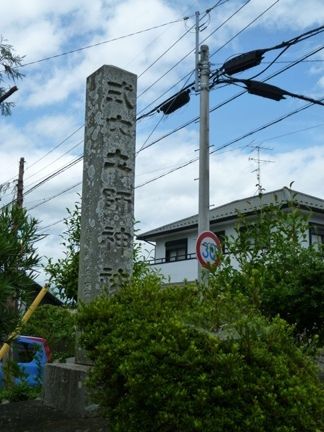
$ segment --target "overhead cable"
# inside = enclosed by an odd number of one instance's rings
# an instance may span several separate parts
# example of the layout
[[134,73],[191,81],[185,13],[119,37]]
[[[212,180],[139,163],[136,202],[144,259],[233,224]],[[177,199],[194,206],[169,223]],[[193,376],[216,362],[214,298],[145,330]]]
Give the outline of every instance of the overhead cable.
[[[199,116],[192,119],[160,137],[144,147],[139,151],[142,151],[152,146],[175,133],[180,130],[193,123],[199,120]],[[310,56],[320,51],[324,46],[319,48],[318,48],[296,60],[294,63],[284,67],[272,74],[267,78],[263,81],[266,81],[280,74],[294,66]],[[53,173],[49,176],[44,179],[30,189],[24,194],[26,194],[31,192],[55,176],[63,172],[71,167],[70,164],[74,164],[80,161],[83,156],[80,156],[77,160],[73,161],[59,170]],[[218,109],[237,98],[246,93],[246,90],[243,91],[231,97],[210,109],[210,113]]]
[[[307,38],[315,36],[323,31],[324,31],[322,27],[319,27],[297,36],[287,41],[268,48],[262,49],[259,51],[265,52],[270,51],[284,47],[287,47],[283,50],[285,50],[291,46],[293,40],[294,42],[293,44],[299,43],[305,39],[305,35],[307,35]],[[250,26],[257,20],[272,8],[279,0],[277,0],[255,18],[251,21],[242,29],[238,32],[228,41],[215,51],[212,56],[219,52],[223,48],[231,41]],[[141,115],[136,119],[139,120],[143,118],[151,115],[162,105],[167,101],[164,101],[152,109],[148,112]],[[211,75],[211,77],[217,79],[218,75],[222,68],[215,70]],[[185,87],[185,89],[190,88],[194,85],[194,81]],[[262,73],[270,67],[273,63],[270,62],[270,65],[257,75]],[[291,63],[291,66],[294,66],[300,60],[298,60]],[[151,102],[148,106],[140,111],[140,115],[146,108],[153,104]],[[188,76],[188,74],[177,82],[176,85]],[[173,99],[177,94],[170,96],[167,100]],[[171,90],[175,86],[171,86],[164,94]],[[161,96],[153,100],[153,103],[157,101]],[[277,58],[279,58],[282,53],[281,52]],[[244,6],[248,3],[246,3],[242,6]],[[237,10],[235,13],[239,12]]]
[[78,183],[56,194],[48,198],[33,206],[27,209],[27,211],[29,211],[33,210],[46,203],[64,194],[81,185],[82,182],[78,182]]
[[[320,47],[307,54],[301,58],[269,76],[265,81],[270,79],[275,76],[276,76],[294,66],[310,56],[320,51],[324,47]],[[175,129],[152,142],[140,150],[141,151],[152,146],[153,145],[167,137],[180,130],[199,119],[198,116]],[[25,193],[29,193],[34,190],[45,182],[69,168],[72,166],[69,164],[42,180]],[[247,91],[243,91],[236,95],[219,104],[215,107],[211,108],[210,113],[217,109],[235,99],[245,93]],[[76,163],[82,159],[82,156],[75,161],[72,161],[72,164]]]
[[81,140],[75,144],[65,152],[63,153],[49,164],[44,167],[43,167],[38,171],[27,177],[26,178],[25,180],[28,180],[41,172],[45,169],[51,166],[56,162],[65,156],[69,154],[70,154],[70,152],[76,148],[85,141],[83,139]]
[[40,158],[31,164],[28,168],[29,169],[41,161],[50,154],[65,143],[65,142],[73,136],[81,129],[84,127],[84,124],[80,126],[70,134],[70,135],[65,138],[54,147],[52,148]]
[[[255,134],[256,133],[268,128],[273,125],[283,121],[284,120],[311,107],[315,104],[311,102],[307,104],[302,106],[297,109],[286,114],[281,116],[280,117],[265,124],[251,131],[244,134],[239,137],[234,139],[227,143],[211,151],[210,154],[212,154],[229,146],[250,136]],[[323,103],[324,99],[324,98],[320,99]]]
[[[77,132],[84,127],[84,124],[83,124],[71,134],[62,141],[39,159],[29,166],[26,170],[30,168],[38,163],[51,153],[62,145]],[[204,42],[205,41],[218,30],[224,25],[239,12],[252,0],[248,0],[241,6],[231,15],[219,26],[210,33],[203,41]],[[219,3],[221,2],[217,2],[212,8],[206,10],[206,13],[208,13],[217,6],[219,6],[225,3],[225,2]],[[187,56],[191,54],[194,50],[191,50],[187,55]],[[188,88],[191,86],[189,85],[183,88],[184,89]],[[138,120],[144,116],[142,116],[137,118],[137,120]],[[258,17],[253,20],[253,22],[258,19]],[[192,72],[191,72],[189,76],[190,76]],[[266,11],[262,12],[265,13]],[[147,116],[148,114],[144,115]],[[166,25],[168,24],[163,24]]]
[[[227,143],[220,146],[213,150],[209,154],[211,155],[232,145],[246,138],[251,136],[260,131],[270,127],[273,125],[278,123],[298,113],[307,109],[313,105],[313,103],[309,103],[301,107],[278,118],[251,131],[250,131],[243,135],[232,140]],[[190,160],[170,170],[165,173],[153,178],[148,180],[140,185],[136,186],[136,188],[140,188],[160,179],[187,166],[196,162],[199,160],[199,156],[195,158]],[[321,100],[324,101],[324,99]]]
[[[201,43],[205,42],[206,40],[222,27],[231,19],[243,9],[251,0],[248,0],[241,6],[209,34]],[[138,97],[138,98],[151,88],[167,74],[182,62],[186,58],[195,51],[195,48],[190,51],[183,57],[174,65],[163,75],[157,80],[144,90]],[[139,115],[140,114],[151,105],[162,97],[178,84],[185,79],[187,80],[196,70],[192,70],[192,71],[182,78],[161,95],[143,109],[139,111]],[[147,116],[156,111],[156,107],[149,112],[138,117],[137,120],[139,120]],[[185,90],[190,88],[195,84],[192,82],[181,89]],[[160,104],[158,107],[174,97],[174,95],[168,99]]]
[[25,196],[29,194],[42,185],[58,175],[62,173],[68,169],[75,165],[83,159],[83,154],[68,164],[44,178],[25,192],[24,195]]
[[[294,62],[286,66],[275,72],[262,81],[265,82],[274,77],[284,72],[300,63],[305,59],[313,55],[322,50],[324,46],[321,46],[303,56]],[[188,121],[169,132],[158,138],[147,145],[142,149],[142,151],[156,144],[162,140],[179,131],[183,129],[193,123],[199,121],[199,116],[197,116],[192,119]],[[213,107],[209,111],[210,113],[218,109],[232,101],[238,98],[248,91],[244,90],[229,98]]]
[[130,37],[143,33],[156,29],[176,23],[184,21],[189,19],[191,17],[187,16],[182,18],[158,25],[154,26],[141,30],[117,37],[107,40],[103,41],[93,44],[78,48],[58,54],[26,63],[21,65],[20,67],[24,67],[38,63],[39,63],[64,56],[85,50],[105,44],[113,42]]

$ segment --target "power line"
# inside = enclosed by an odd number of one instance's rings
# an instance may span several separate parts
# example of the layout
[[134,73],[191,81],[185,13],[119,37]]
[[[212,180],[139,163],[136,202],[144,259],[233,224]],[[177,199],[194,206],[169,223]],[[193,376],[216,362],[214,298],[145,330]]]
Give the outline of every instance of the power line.
[[78,183],[56,194],[48,198],[43,200],[43,201],[28,209],[26,210],[29,211],[30,211],[60,196],[64,194],[81,185],[82,182],[78,182]]
[[[63,172],[71,167],[71,164],[75,164],[81,160],[83,156],[80,156],[77,160],[73,161],[59,170],[53,173],[41,181],[32,188],[28,190],[25,194],[32,192],[34,190],[55,176]],[[180,130],[199,119],[199,117],[196,117],[163,136],[152,142],[141,150],[148,148],[176,132]],[[269,79],[282,73],[300,62],[304,59],[316,53],[321,49],[324,49],[322,47],[312,51],[312,52],[305,55],[294,63],[287,66],[274,73],[264,81],[269,80]],[[212,108],[210,111],[211,112],[221,107],[240,96],[247,91],[243,91]]]
[[[324,48],[324,45],[314,50],[298,59],[293,62],[289,63],[289,65],[277,71],[265,79],[264,82],[278,75],[300,63],[304,61],[304,60],[320,51]],[[141,148],[137,153],[155,144],[165,138],[176,132],[193,123],[199,119],[199,116],[182,125],[169,133],[164,135],[151,143],[145,147]],[[247,92],[244,90],[223,102],[219,104],[215,107],[211,108],[210,113],[230,102]],[[43,159],[46,155],[50,153],[56,148],[63,144],[65,142],[79,130],[84,126],[79,127],[79,128],[66,138],[53,149],[48,152],[40,159]],[[183,87],[188,88],[189,86]],[[35,162],[33,165],[37,163]]]
[[[324,31],[324,27],[323,26],[311,30],[307,32],[297,36],[289,40],[263,50],[262,51],[266,52],[284,47],[286,48],[275,58],[279,58],[282,53],[291,46],[297,43],[301,42],[307,38],[315,36],[319,34]],[[231,41],[235,38],[255,22],[259,19],[275,5],[279,0],[277,0],[255,18],[251,21],[242,29],[238,32],[228,41],[224,44],[212,54],[212,56],[219,52],[223,48]],[[147,114],[143,114],[136,119],[139,120],[154,113],[161,105],[165,103],[165,101],[156,107],[150,110]],[[167,90],[163,95],[169,91],[182,81],[183,79],[187,78],[189,74],[188,74],[180,80],[174,85]],[[162,97],[160,96],[147,106],[139,112],[141,113],[159,99]],[[220,71],[219,69],[211,74],[211,77],[217,78]],[[262,73],[270,67],[275,61],[273,61],[261,72],[258,75]],[[290,66],[291,67],[300,62],[300,59],[291,63]],[[191,88],[194,84],[193,82],[188,85],[184,88]],[[241,8],[247,4],[246,3],[230,17],[226,21],[237,13]],[[172,95],[168,100],[170,100],[177,95]],[[209,35],[206,39],[208,39]]]
[[[59,170],[51,174],[42,180],[25,193],[27,194],[31,192],[55,176],[66,170],[82,159],[82,156],[76,160],[63,167]],[[324,47],[321,47],[310,53],[286,67],[268,77],[267,80],[292,67],[300,62],[306,58],[312,55],[322,49]],[[167,137],[186,126],[192,123],[198,119],[198,117],[183,125],[154,141],[142,149],[147,148]],[[240,96],[246,92],[244,91],[213,108],[209,111],[211,112],[220,107]],[[79,130],[80,128],[76,129]],[[298,38],[293,38],[296,39]]]
[[52,173],[40,181],[25,192],[24,195],[28,195],[29,194],[42,185],[58,175],[62,173],[73,166],[79,162],[83,159],[83,154],[68,164],[64,166],[58,170]]
[[[304,105],[301,107],[284,115],[261,126],[225,144],[217,148],[210,152],[210,154],[212,154],[229,146],[235,143],[253,135],[256,133],[266,129],[271,126],[280,122],[292,116],[305,110],[314,105],[314,104],[315,103],[311,102],[308,104]],[[324,98],[321,100],[324,101]]]
[[[305,59],[315,54],[320,51],[324,48],[324,46],[320,46],[322,47],[317,48],[309,53],[306,54],[297,60],[287,66],[280,69],[272,74],[261,82],[265,82],[275,77],[293,67],[300,63]],[[217,105],[210,109],[210,113],[222,107],[243,95],[247,93],[247,90],[244,90],[229,98]],[[193,119],[192,122],[197,121],[197,119]]]
[[25,179],[27,180],[33,177],[41,172],[52,165],[63,157],[69,154],[70,154],[70,152],[76,148],[85,141],[82,139],[77,143],[75,144],[65,152],[58,157],[49,164],[37,171]]
[[[83,124],[62,141],[44,155],[26,169],[29,169],[38,163],[46,157],[51,153],[62,145],[77,132],[85,126]],[[140,77],[155,64],[161,58],[177,43],[195,26],[193,26],[187,31],[179,38],[160,56],[147,68],[141,73],[139,77]],[[43,61],[63,55],[69,54],[69,53],[88,48],[91,48],[92,46],[96,46],[99,44],[95,44],[95,45],[85,47],[75,50],[57,55],[57,56],[48,57],[44,59],[38,61]],[[190,16],[181,19],[157,26],[141,31],[141,32],[150,30],[156,28],[162,27],[172,23],[181,21],[186,20],[190,18]],[[206,14],[213,10],[214,8],[227,2],[229,0],[224,0],[223,2],[219,1],[213,6],[206,10]],[[113,40],[119,39],[137,34],[138,33],[132,33],[132,34],[121,37]],[[100,44],[109,42],[111,41],[106,41],[99,43]],[[43,168],[36,173],[42,172],[41,171],[46,168]],[[28,178],[37,175],[34,174]],[[28,64],[35,63],[33,62]],[[23,65],[26,66],[27,64]]]
[[[62,145],[76,133],[82,128],[84,127],[84,124],[77,129],[53,148],[40,158],[31,165],[30,165],[29,169],[38,163],[51,153]],[[183,37],[189,32],[187,30],[182,36],[171,45],[168,50],[167,50],[146,69],[142,72],[141,76],[155,64],[163,55],[167,52]],[[208,9],[207,9],[206,13],[208,13],[217,6],[225,3],[226,1],[222,2],[222,4],[219,0],[214,6]],[[44,168],[43,168],[36,173],[42,172],[41,171],[46,168]],[[35,175],[37,174],[33,174],[33,175],[29,177],[29,178]],[[193,25],[189,30],[194,27]],[[148,138],[149,139],[150,135]]]
[[[268,64],[272,63],[279,64],[289,64],[294,62],[297,60],[281,60],[273,62],[274,61],[266,61],[262,60],[262,64]],[[324,62],[324,59],[314,59],[310,60],[304,60],[303,63],[311,63]],[[223,65],[223,63],[219,62],[217,63],[212,63],[215,65]]]
[[254,79],[262,74],[272,66],[290,47],[305,40],[309,38],[317,35],[323,32],[324,31],[324,27],[322,26],[323,27],[316,28],[302,34],[290,40],[277,45],[266,51],[269,51],[278,49],[283,48],[275,58],[262,70],[255,75],[249,78],[250,79]]
[[[141,78],[144,73],[145,73],[152,67],[168,52],[185,36],[196,26],[196,22],[188,29],[167,49],[150,65],[140,74],[139,73],[138,78]],[[230,0],[223,0],[225,1],[218,0],[215,5],[211,7],[206,10],[204,15],[200,18],[200,20],[204,19],[207,15],[209,15],[211,11],[217,7],[222,5],[229,1]],[[248,0],[247,2],[251,1],[252,0]],[[215,31],[210,34],[212,34],[216,31],[215,29]]]
[[65,138],[54,147],[51,149],[40,158],[31,164],[27,169],[29,169],[41,161],[55,150],[61,146],[69,139],[73,136],[81,129],[84,127],[84,124],[83,124],[80,126],[75,130],[68,136]]
[[244,31],[248,28],[258,20],[264,15],[273,7],[280,1],[278,0],[276,0],[267,8],[262,12],[255,18],[251,21],[244,27],[219,48],[210,55],[210,59],[211,58],[215,55],[222,49],[226,46],[242,33]]
[[[162,121],[165,117],[165,113],[164,112],[162,116],[161,116],[156,124],[153,129],[147,137],[143,144],[142,145],[136,153],[136,157],[143,149],[147,148],[145,146],[148,141],[151,137]],[[184,83],[183,87],[181,90],[182,92],[189,87]],[[173,100],[172,102],[171,100],[170,109],[175,101],[176,100]],[[194,72],[192,72],[192,74],[188,77],[187,81],[189,80]]]
[[191,17],[183,17],[183,18],[172,21],[141,30],[117,37],[107,40],[103,41],[93,44],[78,48],[58,54],[37,60],[23,64],[19,67],[24,67],[38,63],[39,63],[64,56],[85,50],[105,44],[113,42],[130,37],[143,33],[156,29],[179,22],[188,20]]
[[[220,151],[246,138],[255,134],[256,133],[282,121],[312,106],[313,106],[313,102],[303,106],[302,107],[268,123],[257,128],[239,137],[234,139],[210,152],[210,155]],[[164,177],[185,167],[199,160],[199,156],[195,158],[190,160],[172,169],[165,173],[151,179],[135,187],[135,188],[139,188],[144,186],[155,181]],[[285,136],[284,134],[281,136]]]
[[[71,134],[62,141],[48,152],[30,166],[27,168],[29,169],[38,163],[55,150],[62,145],[77,132],[82,128],[84,127],[84,124],[83,124]],[[204,42],[205,41],[225,24],[232,18],[252,0],[248,0],[239,8],[219,26],[210,33],[203,41]],[[276,2],[268,8],[261,14],[252,21],[249,25],[244,28],[246,28],[254,22],[261,16],[269,10],[273,5],[279,1],[280,0],[276,0]],[[221,5],[225,3],[225,2],[220,3],[220,1],[219,1],[211,8],[206,10],[206,14],[204,16],[216,7]],[[160,57],[154,62],[154,63],[141,74],[142,75],[152,66],[157,62]],[[169,23],[167,23],[157,27],[161,27],[168,24]],[[193,51],[192,49],[187,55],[191,54]],[[242,32],[245,29],[241,30],[238,34]],[[127,35],[120,38],[127,37],[129,37]],[[182,19],[188,19],[188,17],[186,17]],[[144,30],[148,32],[149,29]],[[161,79],[165,75],[162,75]],[[183,36],[187,33],[186,31]],[[45,60],[50,58],[45,58],[47,59],[42,59]],[[158,125],[157,125],[154,130],[156,129]],[[84,47],[84,49],[86,48],[88,47]],[[139,96],[140,97],[143,93]],[[42,170],[38,171],[39,172]]]
[[190,160],[179,166],[172,169],[165,173],[153,178],[148,180],[141,184],[137,186],[135,186],[135,189],[137,189],[147,185],[148,184],[153,182],[168,175],[181,169],[199,160],[199,156],[195,158]]
[[[222,145],[210,152],[210,155],[220,151],[242,140],[270,127],[292,116],[305,110],[314,105],[312,102],[301,107],[278,118],[267,123],[232,140],[227,143]],[[145,186],[185,167],[199,160],[199,157],[196,157],[166,172],[158,176],[148,180],[143,183],[134,187],[137,189]],[[34,206],[27,210],[31,210],[36,208],[71,190],[76,187],[81,185],[81,182],[78,183],[51,197],[42,201]],[[299,131],[304,131],[310,128],[302,129]],[[290,134],[284,134],[278,137],[284,136]]]
[[[233,13],[227,18],[202,41],[202,43],[204,42],[217,31],[222,27],[243,9],[251,0],[248,0],[242,5]],[[272,7],[275,3],[280,0],[276,0],[270,7],[265,10],[258,16],[254,19],[246,26],[239,32],[234,35],[229,41],[224,44],[216,51],[211,55],[214,55],[222,49],[231,41],[234,39],[256,21]],[[162,97],[176,86],[182,81],[192,74],[195,71],[193,70],[180,79],[177,83],[172,86],[161,95],[152,102],[146,106],[146,107],[139,111],[139,115],[144,111],[150,106]],[[176,66],[192,53],[194,49],[188,53],[173,67],[169,71],[168,69],[167,74],[169,72]],[[140,116],[139,119],[143,118],[156,110],[154,107],[148,114]],[[190,83],[186,88],[190,88],[194,83]],[[143,92],[139,95],[139,97],[147,91],[150,87]],[[163,75],[160,79],[164,77]],[[152,86],[155,84],[154,82]],[[173,97],[172,95],[170,99]]]
[[[149,90],[163,78],[177,66],[191,54],[195,51],[195,47],[185,55],[161,76],[138,95],[138,99],[139,98],[143,95]],[[240,7],[229,17],[220,25],[203,40],[202,43],[206,41],[207,39],[224,25],[239,12],[252,0],[248,0]],[[280,0],[275,0],[278,1]]]
[[[232,145],[246,138],[251,136],[260,131],[268,128],[314,105],[310,103],[299,108],[265,124],[243,135],[232,140],[227,143],[222,145],[210,152],[210,156],[211,155]],[[184,163],[169,170],[165,173],[161,174],[146,181],[134,187],[138,189],[145,186],[166,176],[177,171],[186,167],[198,161],[200,157],[196,157]],[[42,205],[71,190],[76,187],[81,185],[81,182],[80,182],[70,187],[55,195],[43,200],[34,206],[27,210],[31,210],[36,208]],[[320,124],[308,128],[304,128],[299,130],[284,134],[279,135],[278,137],[282,137],[290,135],[299,132],[311,129],[316,127],[323,126],[324,124]],[[44,229],[63,221],[65,219],[62,219],[50,225],[43,228]],[[269,141],[271,139],[267,139],[262,141],[263,142]],[[275,139],[276,137],[270,138]]]
[[41,227],[37,230],[39,231],[42,231],[51,227],[57,225],[62,222],[64,222],[65,218],[61,218],[61,219],[54,222],[50,224],[43,227]]
[[324,123],[321,123],[316,125],[300,129],[295,130],[290,132],[272,137],[266,139],[261,141],[261,144],[265,142],[267,142],[280,138],[287,136],[296,134],[302,132],[306,131],[320,127],[324,127]]
[[[243,9],[251,0],[248,0],[242,5],[209,34],[201,43],[205,42],[211,36],[222,27],[231,19]],[[183,77],[172,86],[168,89],[152,102],[146,106],[146,107],[139,111],[139,115],[140,114],[162,97],[175,87],[182,81],[185,79],[188,80],[195,70],[193,70]],[[168,73],[172,70],[194,51],[194,49],[189,52],[183,57],[170,69],[156,81],[150,86],[141,93],[138,97],[142,96],[145,92],[151,88],[161,79]],[[139,120],[149,115],[154,112],[158,108],[153,108],[149,113],[142,115],[137,118]],[[193,82],[186,86],[181,89],[183,90],[191,87],[195,84]],[[167,101],[163,101],[159,106],[166,102]],[[172,95],[169,99],[173,99]],[[221,3],[221,5],[225,3]]]
[[138,78],[140,78],[149,70],[166,54],[178,43],[195,27],[195,24],[194,24],[179,37],[176,41],[172,43],[172,45],[165,50],[161,55],[157,57],[155,61],[150,65],[142,72],[138,75]]

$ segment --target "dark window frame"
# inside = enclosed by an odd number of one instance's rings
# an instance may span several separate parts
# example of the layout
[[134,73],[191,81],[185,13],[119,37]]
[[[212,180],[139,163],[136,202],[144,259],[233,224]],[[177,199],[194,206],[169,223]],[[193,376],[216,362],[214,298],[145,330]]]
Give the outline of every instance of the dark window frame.
[[[310,223],[309,226],[309,244],[311,245],[316,244],[324,244],[324,225],[322,224]],[[318,242],[313,242],[312,240],[312,236],[314,235],[320,237],[321,241],[320,243]]]
[[[187,259],[188,251],[188,239],[186,238],[183,238],[179,239],[165,242],[165,261],[168,262],[172,262],[185,260]],[[174,257],[171,255],[175,253]],[[184,253],[180,253],[183,252],[184,250]]]

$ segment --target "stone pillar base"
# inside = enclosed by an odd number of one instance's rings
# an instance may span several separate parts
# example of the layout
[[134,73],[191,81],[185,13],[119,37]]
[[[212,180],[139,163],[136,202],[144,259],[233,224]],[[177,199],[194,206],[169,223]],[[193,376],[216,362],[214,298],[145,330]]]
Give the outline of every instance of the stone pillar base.
[[90,402],[85,386],[85,379],[90,366],[77,364],[73,361],[67,363],[57,363],[47,364],[45,368],[44,377],[42,397],[45,405],[52,407],[72,416],[80,416],[87,417],[97,415],[97,406]]

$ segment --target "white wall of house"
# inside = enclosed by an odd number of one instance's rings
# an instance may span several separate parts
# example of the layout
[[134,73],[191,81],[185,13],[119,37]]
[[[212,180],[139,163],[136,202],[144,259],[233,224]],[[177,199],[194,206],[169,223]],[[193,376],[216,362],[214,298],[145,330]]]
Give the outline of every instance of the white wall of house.
[[[164,276],[167,283],[179,283],[184,282],[185,279],[189,281],[195,281],[198,277],[198,261],[195,259],[186,260],[173,262],[169,262],[161,264],[156,264],[152,265],[152,269],[154,269],[160,272]],[[184,274],[186,276],[184,279]]]

